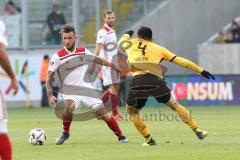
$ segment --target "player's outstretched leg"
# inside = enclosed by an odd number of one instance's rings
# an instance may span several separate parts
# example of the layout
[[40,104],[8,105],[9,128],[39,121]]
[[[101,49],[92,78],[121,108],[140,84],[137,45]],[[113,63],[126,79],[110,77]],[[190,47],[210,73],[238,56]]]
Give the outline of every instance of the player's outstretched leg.
[[7,134],[5,133],[0,133],[0,159],[3,160],[12,160],[12,150],[11,143],[9,139]]
[[124,143],[128,142],[128,140],[123,134],[116,120],[113,116],[108,114],[108,112],[107,114],[102,106],[101,108],[100,108],[95,112],[98,119],[101,119],[105,121],[108,126],[118,138],[118,140],[120,143]]
[[205,138],[208,134],[207,131],[203,131],[199,129],[196,121],[188,110],[183,106],[177,102],[175,101],[173,97],[171,97],[169,101],[165,104],[177,113],[182,120],[184,122],[194,131],[197,137],[201,140]]
[[136,109],[135,107],[129,106],[127,108],[128,113],[130,116],[131,121],[133,122],[136,128],[143,137],[144,137],[146,141],[147,142],[143,143],[143,146],[149,146],[156,145],[156,144],[155,140],[151,137],[149,130],[144,122],[140,116],[139,113],[140,110]]
[[118,94],[116,90],[118,90],[119,87],[117,86],[120,84],[115,84],[117,85],[110,85],[108,90],[106,90],[103,94],[101,100],[102,98],[103,103],[108,102],[106,101],[110,100],[112,108],[112,114],[116,120],[123,120],[123,118],[119,113],[118,108],[119,98]]
[[63,131],[60,137],[57,138],[56,143],[57,145],[61,145],[62,144],[68,139],[70,135],[69,133],[70,127],[72,120],[72,113],[75,107],[75,102],[70,100],[69,100],[64,103],[65,104],[62,115],[63,125]]

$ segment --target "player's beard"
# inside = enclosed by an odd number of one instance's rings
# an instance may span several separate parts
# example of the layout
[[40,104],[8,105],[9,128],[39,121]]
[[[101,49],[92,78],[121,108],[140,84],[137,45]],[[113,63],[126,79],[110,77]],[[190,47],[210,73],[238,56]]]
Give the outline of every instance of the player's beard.
[[72,52],[74,50],[75,46],[75,41],[72,46],[68,47],[69,46],[64,46],[66,47],[68,51]]
[[110,22],[106,24],[108,25],[108,26],[112,28],[114,28],[115,24],[115,22]]

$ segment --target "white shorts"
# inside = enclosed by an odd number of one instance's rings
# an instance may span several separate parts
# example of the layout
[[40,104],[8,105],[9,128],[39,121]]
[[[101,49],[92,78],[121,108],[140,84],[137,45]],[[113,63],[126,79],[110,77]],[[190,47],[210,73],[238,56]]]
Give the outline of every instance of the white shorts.
[[120,83],[120,74],[119,74],[112,69],[113,68],[108,67],[104,67],[106,66],[102,67],[102,74],[103,84],[104,86],[108,86],[112,84],[119,83]]
[[0,93],[0,133],[7,133],[7,113],[6,104],[3,97],[1,90]]
[[[120,74],[115,71],[110,67],[103,66],[102,69],[102,73],[103,85],[106,86],[117,83],[120,83]],[[103,55],[101,54],[100,56],[110,62],[118,66],[118,54],[116,54],[107,53]]]
[[103,103],[101,99],[85,96],[75,95],[66,95],[62,94],[63,98],[63,100],[72,100],[74,101],[76,105],[75,107],[75,111],[79,111],[83,106],[89,107],[92,112],[98,111],[97,110],[104,107]]

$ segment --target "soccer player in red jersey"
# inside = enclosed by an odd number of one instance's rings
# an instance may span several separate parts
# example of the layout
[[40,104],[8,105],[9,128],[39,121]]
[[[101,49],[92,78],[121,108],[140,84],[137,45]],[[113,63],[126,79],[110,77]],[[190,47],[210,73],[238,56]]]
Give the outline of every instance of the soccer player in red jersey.
[[[0,159],[3,160],[11,160],[12,158],[12,150],[11,143],[8,136],[7,121],[7,110],[5,102],[2,94],[0,90]],[[6,53],[5,48],[8,45],[5,34],[6,28],[4,23],[1,19],[0,21],[0,64],[3,69],[8,75],[9,76],[11,81],[10,85],[10,89],[13,89],[14,93],[13,92],[14,96],[18,91],[18,83],[12,69],[8,58]]]
[[[63,144],[65,140],[69,139],[69,129],[72,121],[73,115],[72,111],[78,110],[84,105],[90,108],[91,111],[95,114],[98,119],[101,119],[106,122],[108,126],[115,134],[118,138],[119,142],[123,143],[128,142],[126,138],[123,134],[116,120],[104,110],[104,106],[101,99],[92,95],[88,93],[91,84],[85,82],[82,75],[86,73],[86,65],[91,63],[95,63],[109,67],[113,68],[116,72],[120,72],[117,66],[103,59],[92,54],[90,51],[83,47],[76,47],[75,42],[77,38],[74,27],[68,24],[63,26],[61,31],[64,47],[59,50],[53,56],[50,61],[48,70],[47,83],[47,90],[50,104],[54,107],[56,106],[56,96],[54,98],[51,83],[51,79],[57,71],[61,84],[62,88],[61,90],[64,103],[64,107],[62,115],[63,123],[63,132],[61,136],[56,140],[56,144],[59,145]],[[80,88],[78,92],[75,91]],[[71,86],[74,88],[71,90]]]
[[[102,58],[115,64],[118,64],[119,59],[118,54],[117,38],[116,35],[114,28],[115,24],[115,15],[113,11],[109,10],[108,10],[104,12],[104,20],[105,24],[102,27],[98,32],[97,36],[96,45],[95,52],[94,50],[95,55],[102,57]],[[107,102],[108,100],[111,102],[112,108],[112,113],[115,119],[118,120],[123,120],[123,117],[119,114],[118,109],[119,96],[120,84],[120,74],[114,71],[111,68],[103,66],[101,70],[102,72],[103,86],[107,88],[107,90],[103,93],[102,98],[103,102]],[[93,73],[95,66],[93,66],[89,69],[89,73]]]

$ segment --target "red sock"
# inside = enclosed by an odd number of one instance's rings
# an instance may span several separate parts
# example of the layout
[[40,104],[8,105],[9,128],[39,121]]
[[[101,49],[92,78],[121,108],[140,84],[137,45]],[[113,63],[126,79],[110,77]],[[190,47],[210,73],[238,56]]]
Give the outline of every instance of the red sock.
[[111,118],[106,122],[109,128],[114,132],[117,137],[119,137],[123,136],[122,132],[116,120],[115,121],[115,117],[114,119],[112,115]]
[[72,114],[68,115],[67,116],[62,114],[63,124],[63,128],[64,132],[69,133],[69,129],[72,121]]
[[118,105],[119,99],[118,95],[117,95],[110,93],[110,97],[112,108],[112,112],[113,116],[119,115],[118,114]]
[[107,90],[102,94],[101,99],[103,102],[104,103],[108,101],[109,100],[110,92]]
[[12,150],[11,143],[9,139],[7,134],[0,134],[0,159],[3,160],[12,160]]

